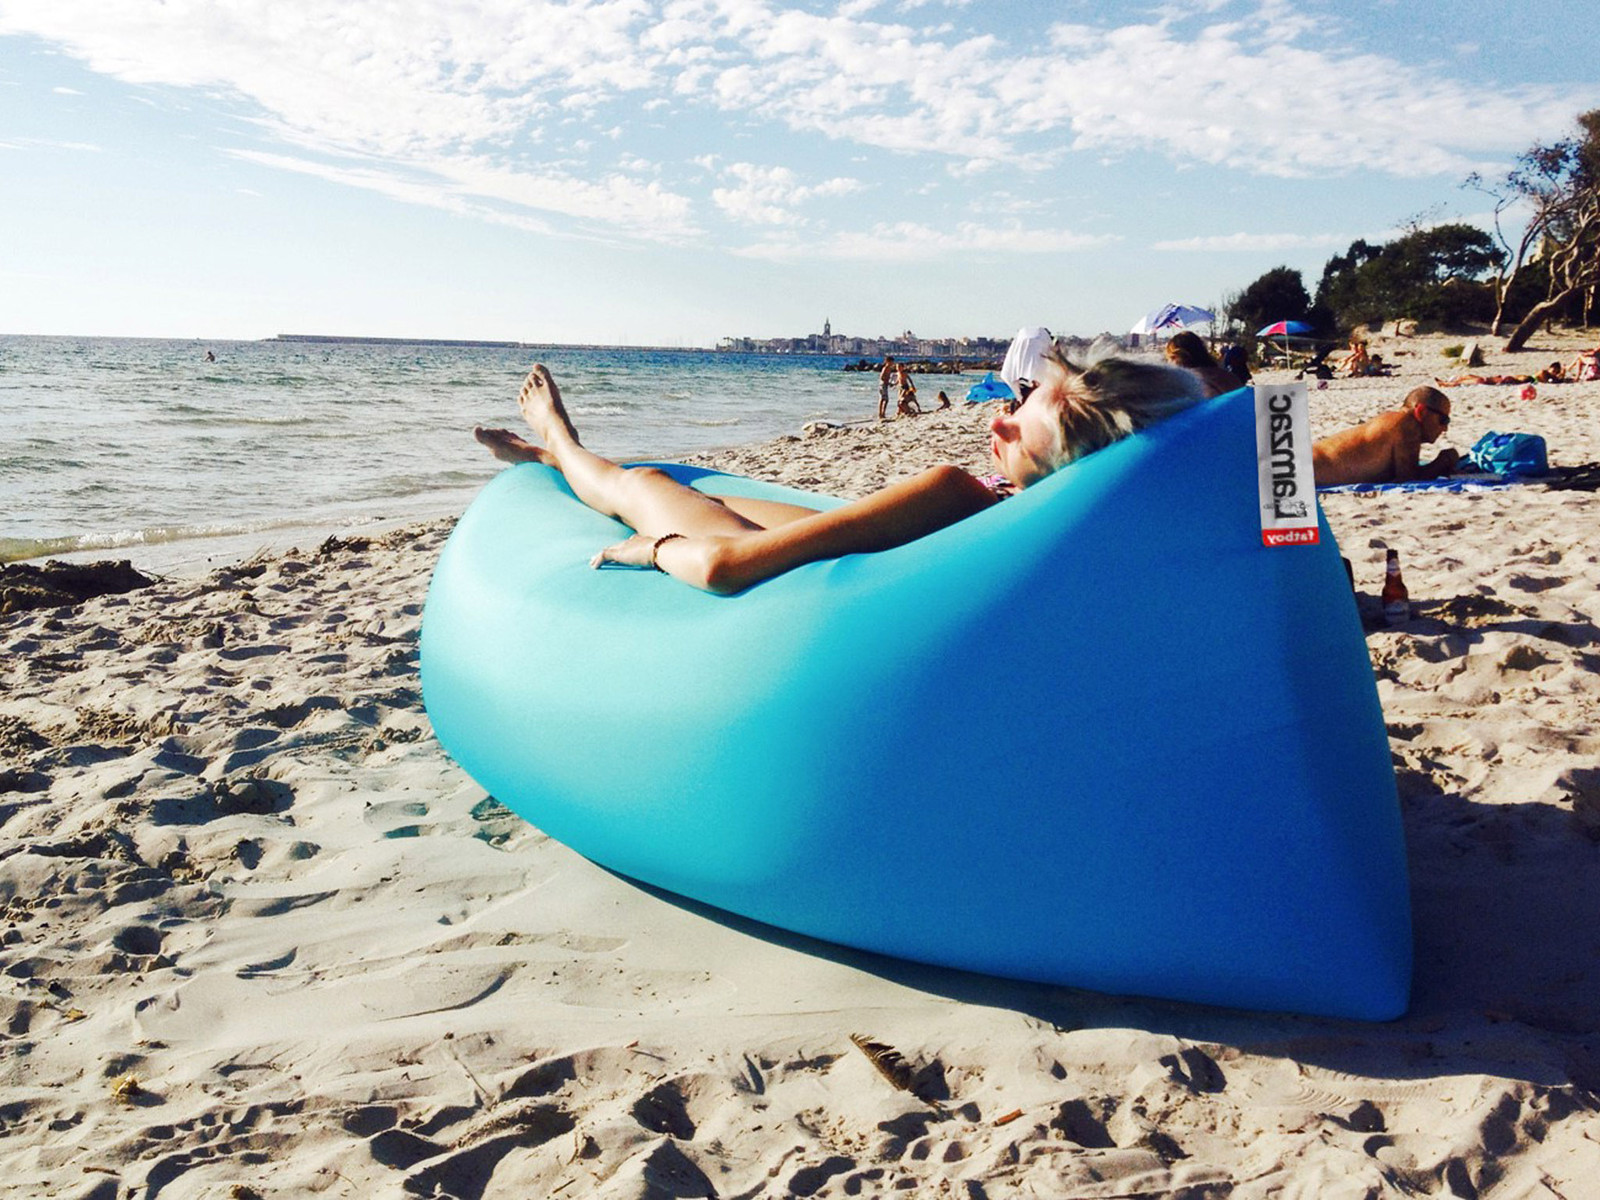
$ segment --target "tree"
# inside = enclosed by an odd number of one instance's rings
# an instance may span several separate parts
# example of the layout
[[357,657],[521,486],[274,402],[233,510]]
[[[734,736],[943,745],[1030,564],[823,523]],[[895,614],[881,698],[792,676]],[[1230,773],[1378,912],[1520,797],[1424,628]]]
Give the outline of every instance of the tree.
[[1266,272],[1226,304],[1226,313],[1230,321],[1241,325],[1244,336],[1253,337],[1255,330],[1275,321],[1304,319],[1312,303],[1300,272],[1285,266],[1279,266]]
[[1317,290],[1316,303],[1330,313],[1340,331],[1381,320],[1388,312],[1393,285],[1382,259],[1383,247],[1358,238],[1344,254],[1331,257],[1325,265]]
[[1525,306],[1515,303],[1520,294],[1526,294],[1527,279],[1523,269],[1529,265],[1530,252],[1539,240],[1540,232],[1536,224],[1529,222],[1523,229],[1515,244],[1504,229],[1507,213],[1516,211],[1521,201],[1521,193],[1510,181],[1516,176],[1516,172],[1509,173],[1505,182],[1489,183],[1476,171],[1466,179],[1465,185],[1492,196],[1495,201],[1492,217],[1495,238],[1501,247],[1504,257],[1493,278],[1495,309],[1491,324],[1491,334],[1501,336],[1509,312],[1525,312],[1537,298],[1529,299]]
[[1496,207],[1497,219],[1513,202],[1528,205],[1532,214],[1512,256],[1513,274],[1527,259],[1540,262],[1548,276],[1546,294],[1524,314],[1506,342],[1506,351],[1520,350],[1538,326],[1575,298],[1586,299],[1600,283],[1600,112],[1599,108],[1579,115],[1577,122],[1581,134],[1547,146],[1537,144],[1524,154],[1492,194],[1507,198]]
[[1317,294],[1317,306],[1330,312],[1341,329],[1377,324],[1397,316],[1443,325],[1489,317],[1493,308],[1493,292],[1481,282],[1482,276],[1496,269],[1504,257],[1490,236],[1476,226],[1455,223],[1412,229],[1393,241],[1378,246],[1361,239],[1353,242],[1345,254],[1332,257],[1325,266]]

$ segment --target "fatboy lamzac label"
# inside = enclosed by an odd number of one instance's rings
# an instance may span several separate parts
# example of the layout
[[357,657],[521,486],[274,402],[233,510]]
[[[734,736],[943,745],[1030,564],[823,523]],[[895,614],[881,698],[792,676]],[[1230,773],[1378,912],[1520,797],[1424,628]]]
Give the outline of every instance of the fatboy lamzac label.
[[1270,547],[1317,544],[1319,533],[1312,466],[1308,390],[1304,383],[1256,386],[1254,390],[1259,491],[1263,545]]

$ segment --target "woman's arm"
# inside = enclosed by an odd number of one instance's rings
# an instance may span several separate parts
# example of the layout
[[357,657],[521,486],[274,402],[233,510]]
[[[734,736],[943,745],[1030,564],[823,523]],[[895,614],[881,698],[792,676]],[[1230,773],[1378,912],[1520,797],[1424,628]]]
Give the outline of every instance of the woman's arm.
[[[806,563],[856,553],[875,552],[906,544],[982,510],[994,502],[994,495],[980,481],[959,467],[947,466],[932,469],[839,508],[803,517],[773,528],[717,537],[676,537],[659,544],[654,565],[684,582],[720,594],[732,594]],[[594,562],[615,561],[648,566],[655,540],[636,537],[598,554]]]

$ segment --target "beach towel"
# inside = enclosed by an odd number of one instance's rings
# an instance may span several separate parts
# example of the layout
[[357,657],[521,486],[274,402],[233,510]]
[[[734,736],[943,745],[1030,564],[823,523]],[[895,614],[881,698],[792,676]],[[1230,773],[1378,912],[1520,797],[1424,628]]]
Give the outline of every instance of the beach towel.
[[1499,488],[1515,483],[1524,482],[1520,477],[1482,473],[1458,474],[1449,477],[1382,483],[1364,483],[1317,486],[1318,494],[1363,493],[1383,491],[1436,491],[1461,492]]

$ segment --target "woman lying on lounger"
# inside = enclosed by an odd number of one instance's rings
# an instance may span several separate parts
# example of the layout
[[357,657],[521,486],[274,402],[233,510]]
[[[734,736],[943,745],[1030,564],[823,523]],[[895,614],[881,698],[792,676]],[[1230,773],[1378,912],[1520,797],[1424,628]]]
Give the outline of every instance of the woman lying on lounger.
[[[548,369],[536,364],[524,383],[518,401],[525,419],[545,445],[539,447],[509,430],[476,428],[474,436],[504,462],[539,462],[561,471],[578,499],[599,513],[619,519],[637,532],[594,555],[592,567],[612,563],[661,570],[693,586],[719,593],[734,593],[808,562],[902,546],[996,503],[996,487],[955,466],[937,467],[841,507],[822,512],[788,503],[706,495],[653,468],[624,468],[583,447]],[[1162,420],[1203,398],[1203,389],[1192,373],[1113,357],[1080,369],[1048,342],[1024,355],[1013,383],[1023,403],[991,422],[991,449],[1005,484],[1023,489],[1071,461]]]

